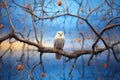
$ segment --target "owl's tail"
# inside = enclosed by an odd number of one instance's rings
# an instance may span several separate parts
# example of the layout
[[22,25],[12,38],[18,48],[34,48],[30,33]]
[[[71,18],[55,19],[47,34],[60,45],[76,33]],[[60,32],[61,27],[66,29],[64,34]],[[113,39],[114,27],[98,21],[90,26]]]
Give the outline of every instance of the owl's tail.
[[59,60],[61,59],[61,55],[57,54],[56,55],[56,59]]

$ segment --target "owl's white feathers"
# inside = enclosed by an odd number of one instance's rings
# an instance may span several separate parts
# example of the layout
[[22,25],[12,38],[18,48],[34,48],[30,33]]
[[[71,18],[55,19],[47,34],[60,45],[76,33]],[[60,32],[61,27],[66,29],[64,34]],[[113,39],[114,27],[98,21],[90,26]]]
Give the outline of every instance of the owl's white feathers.
[[[64,32],[62,31],[58,31],[56,34],[54,42],[54,48],[59,49],[61,49],[62,50],[64,46],[65,41]],[[61,55],[57,54],[56,55],[56,59],[59,60],[61,59]]]

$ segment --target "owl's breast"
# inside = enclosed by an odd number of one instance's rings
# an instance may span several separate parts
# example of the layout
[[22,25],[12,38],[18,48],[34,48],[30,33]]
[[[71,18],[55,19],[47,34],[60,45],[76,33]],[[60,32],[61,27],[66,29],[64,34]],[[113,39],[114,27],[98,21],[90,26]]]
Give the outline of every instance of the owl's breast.
[[55,45],[54,47],[58,49],[62,49],[64,45],[64,39],[63,38],[59,39],[61,38],[57,39],[56,38]]

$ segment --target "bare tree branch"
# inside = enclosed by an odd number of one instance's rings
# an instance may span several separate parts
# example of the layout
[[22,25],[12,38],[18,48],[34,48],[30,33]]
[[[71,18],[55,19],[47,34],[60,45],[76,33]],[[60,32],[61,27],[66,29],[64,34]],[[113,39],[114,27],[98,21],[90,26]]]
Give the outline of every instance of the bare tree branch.
[[8,18],[10,25],[12,31],[10,32],[14,32],[14,27],[11,19],[9,10],[7,5],[6,0],[4,0],[4,2],[8,16]]
[[95,9],[91,10],[85,18],[86,20],[90,15],[90,13],[91,15],[94,11],[99,9],[105,2],[105,0],[101,3],[101,4],[96,7]]

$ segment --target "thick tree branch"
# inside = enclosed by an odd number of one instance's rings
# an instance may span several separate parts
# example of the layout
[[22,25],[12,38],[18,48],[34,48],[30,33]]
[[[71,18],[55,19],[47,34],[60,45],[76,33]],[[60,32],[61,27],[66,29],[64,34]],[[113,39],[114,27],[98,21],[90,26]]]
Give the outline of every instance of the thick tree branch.
[[19,41],[25,43],[36,47],[39,48],[41,46],[39,44],[32,42],[31,42],[28,40],[21,38],[14,34],[13,33],[12,38],[14,38]]
[[[67,52],[60,50],[50,47],[45,47],[41,45],[35,43],[25,39],[20,38],[14,34],[15,35],[10,36],[15,39],[16,39],[16,40],[27,44],[30,45],[37,47],[39,52],[48,53],[54,53],[62,55],[71,59],[74,58],[76,58],[82,55],[89,54],[91,54],[93,51],[91,50],[78,50],[71,52]],[[108,49],[104,48],[99,48],[93,52],[95,53],[93,54],[95,55],[104,51]],[[114,46],[118,44],[120,44],[120,40],[119,42],[116,42],[110,45],[109,48],[109,49]]]
[[13,32],[11,32],[1,38],[0,39],[0,43],[1,43],[9,38],[11,38],[13,34]]

